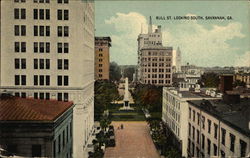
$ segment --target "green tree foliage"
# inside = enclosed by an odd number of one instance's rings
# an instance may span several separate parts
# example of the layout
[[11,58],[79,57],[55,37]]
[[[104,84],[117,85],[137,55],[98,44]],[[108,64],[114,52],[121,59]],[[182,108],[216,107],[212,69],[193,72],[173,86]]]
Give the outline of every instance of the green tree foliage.
[[242,87],[246,87],[246,83],[242,81],[238,80],[235,80],[233,84],[233,87],[241,86]]
[[115,62],[111,62],[110,65],[110,75],[109,76],[111,81],[119,81],[122,76],[121,75],[121,70],[117,63]]
[[119,96],[119,92],[118,92],[116,84],[107,80],[97,80],[95,83],[95,89],[94,93],[95,93],[94,101],[95,119],[96,120],[100,120],[100,115],[101,117],[103,113],[107,108],[108,106],[111,102],[116,100]]
[[200,83],[201,87],[206,87],[217,88],[219,84],[220,81],[219,76],[218,74],[214,73],[204,73],[201,77],[200,81],[199,79],[199,85]]
[[132,93],[134,99],[137,105],[142,106],[140,107],[146,108],[150,111],[148,112],[161,112],[162,108],[162,87],[158,87],[153,85],[145,85],[139,84],[137,85],[136,85],[134,90]]
[[133,80],[133,75],[135,72],[135,68],[133,67],[128,67],[124,69],[124,77],[128,77],[128,80],[131,81]]

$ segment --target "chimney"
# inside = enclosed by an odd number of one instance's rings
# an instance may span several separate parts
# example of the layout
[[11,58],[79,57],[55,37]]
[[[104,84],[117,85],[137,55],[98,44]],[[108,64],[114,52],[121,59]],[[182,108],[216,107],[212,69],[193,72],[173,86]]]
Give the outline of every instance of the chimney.
[[148,33],[152,33],[152,20],[150,15],[149,20]]

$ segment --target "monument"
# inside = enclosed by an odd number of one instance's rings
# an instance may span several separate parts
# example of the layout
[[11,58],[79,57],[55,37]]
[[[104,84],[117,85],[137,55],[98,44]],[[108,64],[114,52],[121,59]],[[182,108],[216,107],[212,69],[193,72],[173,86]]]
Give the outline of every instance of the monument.
[[129,88],[128,79],[126,76],[124,86],[124,94],[123,103],[123,107],[120,108],[120,110],[134,110],[134,108],[130,107],[130,104],[134,104],[134,102],[129,91]]
[[123,99],[124,103],[123,108],[125,109],[129,109],[130,108],[129,103],[129,96],[128,83],[128,79],[126,76],[125,81],[125,86],[124,97],[124,101]]

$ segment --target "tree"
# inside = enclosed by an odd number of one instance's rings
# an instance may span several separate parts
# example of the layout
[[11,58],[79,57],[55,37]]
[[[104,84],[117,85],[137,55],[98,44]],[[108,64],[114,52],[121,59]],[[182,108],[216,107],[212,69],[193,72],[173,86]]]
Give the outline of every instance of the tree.
[[246,83],[242,81],[238,80],[235,80],[233,84],[233,87],[241,86],[242,87],[246,87]]
[[102,115],[105,109],[106,111],[107,109],[107,108],[111,102],[117,100],[118,97],[119,99],[119,93],[117,87],[114,83],[107,80],[97,80],[95,83],[95,87],[94,94],[95,92],[94,98],[95,102],[94,103],[95,116],[95,120],[99,120]]
[[122,76],[121,74],[121,70],[117,63],[115,62],[111,62],[110,65],[110,75],[109,76],[111,81],[119,81]]
[[124,69],[124,77],[128,77],[128,80],[131,81],[133,80],[133,75],[135,72],[135,68],[133,67],[128,67]]
[[217,88],[219,84],[220,78],[219,80],[219,75],[215,73],[211,72],[213,73],[204,73],[201,77],[201,78],[198,83],[203,87],[206,87]]
[[150,111],[148,112],[161,112],[162,108],[162,87],[158,87],[153,85],[145,85],[139,84],[135,86],[135,90],[132,93],[132,95],[137,105],[142,106],[140,107],[146,108]]

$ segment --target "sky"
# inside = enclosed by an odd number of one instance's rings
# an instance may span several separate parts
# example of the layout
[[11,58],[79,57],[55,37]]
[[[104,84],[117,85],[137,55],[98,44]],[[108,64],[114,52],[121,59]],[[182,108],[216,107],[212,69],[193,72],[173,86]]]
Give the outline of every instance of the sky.
[[[250,66],[250,2],[244,1],[189,1],[185,0],[179,1],[104,1],[95,1],[95,36],[110,36],[112,41],[112,46],[110,50],[110,60],[114,61],[120,65],[137,65],[137,37],[142,32],[146,34],[150,15],[152,17],[153,27],[154,29],[158,25],[162,25],[163,43],[164,46],[170,46],[174,49],[180,47],[182,59],[182,64],[190,63],[199,66]],[[204,20],[173,20],[177,16],[188,16],[189,18],[193,17],[202,16]],[[225,20],[205,20],[205,16],[222,16],[226,18]],[[171,20],[156,20],[157,16],[165,17],[167,16],[171,16]],[[228,19],[227,17],[232,17]]]

